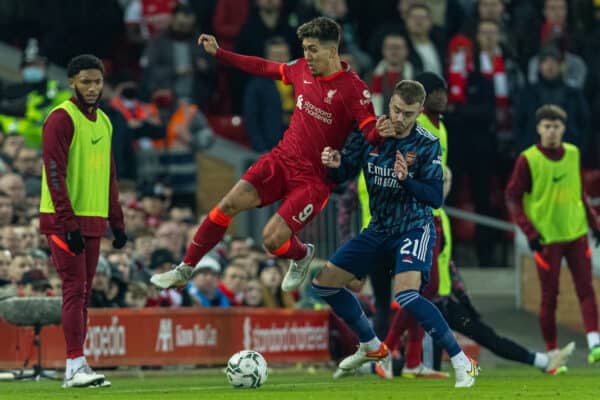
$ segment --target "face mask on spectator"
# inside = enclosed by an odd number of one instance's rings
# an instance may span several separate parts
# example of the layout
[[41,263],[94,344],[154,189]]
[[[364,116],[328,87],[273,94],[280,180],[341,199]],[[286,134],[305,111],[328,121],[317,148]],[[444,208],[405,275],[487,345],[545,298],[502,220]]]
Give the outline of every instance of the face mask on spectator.
[[174,100],[173,94],[169,93],[163,93],[156,95],[152,98],[156,106],[160,108],[167,108],[171,106]]
[[38,66],[28,66],[23,68],[22,72],[23,80],[27,83],[37,83],[42,81],[45,77],[45,70]]

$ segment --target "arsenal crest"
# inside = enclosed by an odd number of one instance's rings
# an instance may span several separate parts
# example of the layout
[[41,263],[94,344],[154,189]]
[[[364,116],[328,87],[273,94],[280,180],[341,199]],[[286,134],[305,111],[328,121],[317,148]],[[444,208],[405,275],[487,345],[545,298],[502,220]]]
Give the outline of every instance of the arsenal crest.
[[414,164],[416,160],[417,157],[415,152],[411,151],[408,151],[404,156],[408,167]]

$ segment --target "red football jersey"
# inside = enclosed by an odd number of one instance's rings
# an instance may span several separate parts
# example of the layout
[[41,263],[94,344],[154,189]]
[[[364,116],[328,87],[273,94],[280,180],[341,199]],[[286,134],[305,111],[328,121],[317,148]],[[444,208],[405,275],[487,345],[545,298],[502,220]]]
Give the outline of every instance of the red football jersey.
[[340,150],[350,133],[356,128],[361,129],[370,122],[376,120],[371,100],[371,95],[366,84],[344,62],[342,70],[326,77],[316,77],[312,75],[306,61],[302,58],[286,64],[281,64],[280,71],[283,83],[293,85],[296,104],[289,126],[282,139],[272,150],[287,166],[296,170],[325,176],[325,169],[321,162],[321,151],[328,146]]

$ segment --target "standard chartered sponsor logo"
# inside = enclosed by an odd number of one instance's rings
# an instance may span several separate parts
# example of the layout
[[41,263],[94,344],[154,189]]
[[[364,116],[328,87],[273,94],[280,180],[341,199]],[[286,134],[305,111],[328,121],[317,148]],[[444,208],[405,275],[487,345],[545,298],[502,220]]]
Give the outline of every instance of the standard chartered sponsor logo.
[[318,120],[327,124],[331,125],[333,121],[332,118],[332,113],[324,110],[314,105],[309,101],[304,99],[303,95],[299,95],[297,99],[296,106],[299,109],[305,112],[309,115]]
[[273,322],[270,327],[262,327],[258,324],[253,325],[250,317],[246,317],[244,321],[244,344],[245,348],[250,348],[260,352],[282,352],[305,351],[323,350],[327,349],[329,331],[328,322],[324,322],[321,326],[316,326],[306,323],[302,326],[298,326],[295,322],[289,323],[285,322],[282,326],[278,326]]

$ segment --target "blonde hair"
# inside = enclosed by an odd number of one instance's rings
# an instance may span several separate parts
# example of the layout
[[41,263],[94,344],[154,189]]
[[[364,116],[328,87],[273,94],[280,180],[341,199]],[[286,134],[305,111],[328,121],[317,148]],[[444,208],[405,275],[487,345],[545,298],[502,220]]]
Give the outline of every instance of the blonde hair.
[[394,90],[394,94],[398,95],[408,104],[413,104],[417,103],[423,106],[426,96],[426,92],[423,86],[420,82],[412,80],[400,80],[395,86]]

